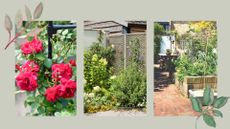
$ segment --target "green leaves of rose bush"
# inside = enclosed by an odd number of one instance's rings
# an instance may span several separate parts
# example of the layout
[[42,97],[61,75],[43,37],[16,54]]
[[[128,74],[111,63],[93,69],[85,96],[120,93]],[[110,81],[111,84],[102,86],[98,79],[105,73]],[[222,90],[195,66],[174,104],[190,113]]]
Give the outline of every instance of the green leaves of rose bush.
[[224,97],[224,96],[216,98],[214,97],[214,93],[211,87],[207,86],[204,90],[203,97],[203,103],[201,103],[200,99],[196,98],[191,96],[190,99],[192,103],[192,107],[194,110],[195,111],[200,113],[201,114],[197,117],[203,116],[203,119],[205,123],[209,126],[214,127],[216,127],[216,123],[214,117],[223,117],[222,111],[217,110],[224,106],[227,102],[229,98],[230,97]]

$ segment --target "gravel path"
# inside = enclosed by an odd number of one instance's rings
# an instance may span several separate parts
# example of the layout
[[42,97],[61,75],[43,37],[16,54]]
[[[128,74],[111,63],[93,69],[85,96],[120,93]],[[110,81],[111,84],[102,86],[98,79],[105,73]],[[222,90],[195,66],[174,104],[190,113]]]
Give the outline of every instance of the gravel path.
[[112,110],[101,112],[94,113],[88,114],[85,115],[89,116],[145,116],[147,115],[146,111],[138,110],[132,109],[134,110]]

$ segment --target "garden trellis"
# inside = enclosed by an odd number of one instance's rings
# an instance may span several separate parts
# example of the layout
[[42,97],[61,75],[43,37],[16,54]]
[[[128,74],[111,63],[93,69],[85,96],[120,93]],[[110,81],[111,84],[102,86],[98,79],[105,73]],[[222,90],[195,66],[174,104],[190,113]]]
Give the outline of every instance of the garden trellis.
[[76,28],[76,25],[72,24],[66,25],[55,25],[54,26],[53,21],[49,21],[48,24],[47,28],[48,34],[48,58],[51,59],[52,59],[52,46],[51,39],[54,33],[55,34],[57,31],[57,30],[62,29],[72,29]]
[[129,63],[128,64],[128,59],[129,61],[131,55],[130,46],[130,42],[137,39],[140,43],[140,49],[141,55],[140,60],[144,61],[143,62],[143,69],[145,72],[146,58],[146,33],[131,33],[129,34],[125,34],[113,35],[109,36],[109,45],[112,45],[114,48],[116,52],[115,55],[114,65],[114,69],[116,69],[115,73],[119,71],[119,69],[121,69],[126,68]]

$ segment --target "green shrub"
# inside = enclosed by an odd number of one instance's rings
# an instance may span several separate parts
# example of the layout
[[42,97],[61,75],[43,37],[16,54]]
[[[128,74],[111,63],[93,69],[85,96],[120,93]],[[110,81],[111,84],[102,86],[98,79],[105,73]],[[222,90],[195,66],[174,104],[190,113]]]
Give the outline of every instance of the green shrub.
[[92,57],[89,52],[85,52],[84,57],[85,57],[84,64],[85,69],[84,70],[84,77],[86,81],[85,84],[84,89],[87,93],[92,91],[94,86],[99,86],[106,89],[110,86],[108,86],[108,81],[110,73],[110,72],[107,68],[107,60],[104,58],[99,58],[97,54],[94,54]]
[[112,82],[111,89],[113,96],[115,96],[117,99],[117,105],[120,107],[145,107],[146,103],[146,77],[142,72],[137,69],[137,65],[129,65],[127,68],[120,72],[120,73]]
[[[102,41],[100,37],[99,37],[97,42],[93,43],[87,51],[85,51],[84,56],[84,76],[85,82],[84,89],[85,93],[84,98],[84,108],[85,112],[92,113],[92,112],[103,111],[111,109],[113,107],[111,93],[107,90],[110,88],[110,84],[109,79],[111,74],[112,64],[114,57],[114,49],[111,47],[104,47],[101,42]],[[97,91],[96,89],[101,89]]]
[[141,55],[140,48],[140,44],[138,39],[136,39],[130,42],[130,44],[131,56],[128,65],[125,69],[120,72],[116,78],[111,78],[111,92],[116,99],[117,97],[117,103],[116,105],[120,107],[145,107],[146,103],[146,76],[143,69],[143,61],[139,59]]

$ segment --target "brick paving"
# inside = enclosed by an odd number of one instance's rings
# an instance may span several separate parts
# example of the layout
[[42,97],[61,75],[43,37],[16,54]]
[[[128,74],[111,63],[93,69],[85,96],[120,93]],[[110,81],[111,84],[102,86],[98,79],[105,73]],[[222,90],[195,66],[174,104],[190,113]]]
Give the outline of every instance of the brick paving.
[[168,72],[162,71],[159,70],[159,65],[155,65],[154,68],[154,97],[154,115],[157,116],[194,116],[198,115],[192,108],[191,102],[190,102],[189,98],[187,98],[181,95],[181,94],[177,88],[173,83],[172,79],[169,79],[169,75]]
[[156,91],[154,94],[154,115],[159,116],[194,116],[198,115],[197,113],[193,111],[190,100],[187,98],[181,95],[175,85],[171,84],[167,87],[163,88],[164,89],[160,91]]

